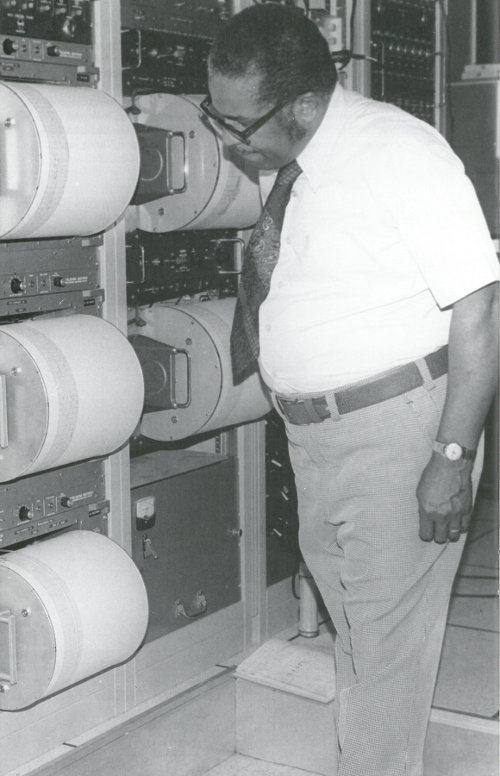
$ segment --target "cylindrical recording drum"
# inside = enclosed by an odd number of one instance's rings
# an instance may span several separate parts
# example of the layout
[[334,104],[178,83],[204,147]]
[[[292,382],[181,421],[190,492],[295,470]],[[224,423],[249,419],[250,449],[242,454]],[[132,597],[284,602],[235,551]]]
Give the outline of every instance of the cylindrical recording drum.
[[[135,108],[141,111],[137,118],[141,149],[141,167],[138,191],[151,200],[130,208],[127,214],[127,225],[129,230],[137,228],[152,232],[165,232],[183,229],[232,228],[246,228],[255,224],[261,209],[261,203],[256,168],[238,166],[228,158],[218,135],[201,120],[199,105],[201,98],[193,96],[188,97],[161,93],[136,97]],[[142,125],[148,128],[141,133]]]
[[0,556],[0,640],[2,647],[0,654],[0,710],[11,710],[24,708],[45,697],[129,658],[140,645],[145,635],[148,618],[148,600],[141,574],[127,553],[110,539],[90,531],[73,531]]
[[137,183],[139,170],[139,148],[133,125],[120,105],[106,93],[91,88],[5,82],[0,85],[0,240],[46,237],[91,235],[104,230],[119,218],[130,201]]
[[97,317],[76,314],[63,317],[11,324],[0,326],[0,483],[34,472],[89,458],[108,454],[128,440],[137,424],[143,407],[144,387],[141,367],[134,351],[127,339],[115,326]]
[[238,386],[233,385],[230,351],[230,335],[236,299],[227,298],[209,302],[191,302],[173,306],[160,302],[140,313],[147,324],[132,331],[130,338],[139,356],[145,379],[145,412],[141,424],[141,433],[152,439],[164,441],[178,440],[201,433],[262,418],[272,408],[269,396],[258,374],[253,375]]

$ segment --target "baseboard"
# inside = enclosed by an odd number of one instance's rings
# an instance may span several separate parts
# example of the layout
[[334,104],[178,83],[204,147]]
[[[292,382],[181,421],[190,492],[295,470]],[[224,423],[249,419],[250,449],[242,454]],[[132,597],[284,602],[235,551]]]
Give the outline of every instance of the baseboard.
[[[21,771],[23,776],[85,776],[91,773],[98,773],[102,776],[144,776],[160,776],[169,771],[169,766],[174,765],[176,776],[199,776],[226,759],[235,751],[235,685],[232,668],[219,668],[216,676],[204,679],[148,710],[121,721],[112,728],[78,745],[72,744],[69,752],[61,754],[60,746],[52,760],[39,767]],[[21,776],[21,772],[17,769],[9,776]]]

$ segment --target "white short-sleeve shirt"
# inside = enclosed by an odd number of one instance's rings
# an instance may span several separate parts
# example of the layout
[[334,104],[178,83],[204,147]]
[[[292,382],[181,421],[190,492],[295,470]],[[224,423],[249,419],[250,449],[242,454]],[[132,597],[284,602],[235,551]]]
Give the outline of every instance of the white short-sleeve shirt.
[[[362,379],[424,356],[447,342],[451,315],[450,304],[498,279],[498,262],[477,197],[458,157],[434,128],[393,106],[362,97],[337,85],[322,123],[298,160],[303,172],[294,185],[282,228],[280,256],[272,277],[270,292],[260,310],[260,365],[264,379],[271,388],[280,393],[320,392]],[[264,196],[269,192],[273,176],[264,176],[261,181]]]

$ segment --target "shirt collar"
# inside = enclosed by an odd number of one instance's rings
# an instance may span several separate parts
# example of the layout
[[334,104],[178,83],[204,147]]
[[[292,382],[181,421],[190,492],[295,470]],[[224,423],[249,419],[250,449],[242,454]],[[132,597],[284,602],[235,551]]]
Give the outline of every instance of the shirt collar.
[[335,148],[336,143],[343,130],[347,116],[346,94],[342,86],[337,83],[324,116],[318,128],[305,148],[296,159],[313,189],[318,187],[323,179],[327,168],[325,164],[325,156],[330,154]]

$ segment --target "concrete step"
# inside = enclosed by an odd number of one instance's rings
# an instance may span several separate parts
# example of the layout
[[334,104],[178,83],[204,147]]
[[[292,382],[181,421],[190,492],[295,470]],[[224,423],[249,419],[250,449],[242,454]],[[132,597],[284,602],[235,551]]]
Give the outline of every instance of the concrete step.
[[238,666],[236,673],[236,749],[238,753],[262,760],[311,772],[325,776],[335,776],[337,772],[337,760],[334,732],[333,702],[335,697],[335,673],[332,653],[272,638]]

